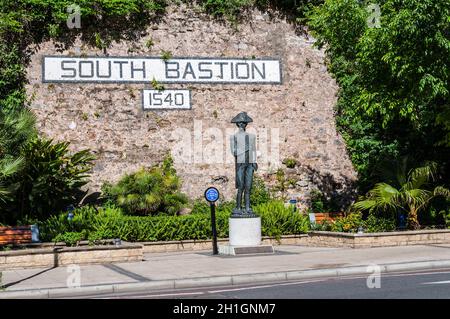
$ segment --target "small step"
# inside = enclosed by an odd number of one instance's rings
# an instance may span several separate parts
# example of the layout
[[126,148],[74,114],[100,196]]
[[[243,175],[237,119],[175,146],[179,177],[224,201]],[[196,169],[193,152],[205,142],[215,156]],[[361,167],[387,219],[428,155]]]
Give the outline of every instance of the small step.
[[223,245],[219,245],[218,250],[219,250],[219,254],[224,255],[243,255],[264,254],[273,254],[274,250],[272,245],[268,245],[248,246],[241,246]]

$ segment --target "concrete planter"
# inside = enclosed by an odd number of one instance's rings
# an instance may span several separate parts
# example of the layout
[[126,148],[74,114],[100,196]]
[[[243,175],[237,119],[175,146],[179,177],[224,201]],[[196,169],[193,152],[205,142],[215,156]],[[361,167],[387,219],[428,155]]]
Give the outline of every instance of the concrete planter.
[[90,246],[84,245],[77,247],[67,247],[59,245],[46,243],[37,245],[27,245],[35,248],[29,248],[11,251],[0,251],[0,270],[7,270],[21,268],[54,267],[64,265],[75,264],[79,265],[86,264],[139,261],[143,260],[143,252],[142,245],[131,243],[124,243],[120,246],[107,245],[95,246]]
[[365,233],[361,234],[355,233],[347,233],[323,231],[312,231],[308,233],[308,246],[331,247],[367,248],[374,247],[383,247],[396,246],[417,245],[440,244],[450,244],[450,229],[445,229],[443,230],[429,230],[407,231],[386,232],[374,233]]

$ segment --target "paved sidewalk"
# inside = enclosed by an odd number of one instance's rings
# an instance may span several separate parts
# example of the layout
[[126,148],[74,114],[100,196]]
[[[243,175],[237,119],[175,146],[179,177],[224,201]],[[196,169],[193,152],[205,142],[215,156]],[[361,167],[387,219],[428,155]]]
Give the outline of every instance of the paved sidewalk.
[[[391,272],[396,267],[400,270],[409,269],[407,265],[412,265],[410,269],[420,268],[430,268],[450,264],[450,245],[431,245],[361,249],[341,248],[321,248],[287,245],[275,246],[276,253],[272,255],[248,256],[213,256],[210,251],[162,253],[145,254],[145,261],[99,265],[80,265],[81,275],[81,286],[86,287],[128,284],[122,287],[145,287],[146,283],[166,283],[170,281],[182,280],[177,284],[171,284],[180,287],[195,286],[195,281],[205,284],[226,284],[231,279],[232,284],[248,282],[285,280],[289,280],[290,272],[314,274],[311,270],[324,270],[320,272],[314,272],[315,276],[333,273],[325,270],[332,270],[338,274],[352,273],[348,269],[357,269],[372,264],[389,265]],[[46,268],[3,271],[2,284],[7,286],[6,292],[30,290],[42,290],[54,288],[67,288],[67,282],[71,275],[70,267],[64,266],[56,268]]]

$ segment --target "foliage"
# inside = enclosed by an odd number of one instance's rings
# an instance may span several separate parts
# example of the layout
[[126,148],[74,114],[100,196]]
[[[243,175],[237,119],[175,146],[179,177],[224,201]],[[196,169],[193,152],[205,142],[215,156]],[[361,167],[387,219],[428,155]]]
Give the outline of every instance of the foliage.
[[59,234],[52,241],[56,243],[60,242],[64,242],[67,246],[77,246],[81,240],[82,240],[86,237],[86,233],[84,232],[67,232]]
[[10,204],[9,208],[14,219],[21,218],[26,215],[37,218],[46,218],[52,213],[58,212],[69,204],[73,204],[76,200],[76,195],[81,187],[87,183],[90,170],[92,166],[93,156],[88,150],[84,150],[70,154],[68,142],[54,142],[51,140],[43,138],[35,138],[22,147],[21,153],[24,163],[22,170],[18,173],[16,179],[17,189],[14,194],[15,198],[14,204]]
[[[65,214],[51,217],[45,221],[38,223],[42,240],[47,241],[55,241],[59,234],[70,233],[71,238],[76,236],[72,233],[83,234],[81,240],[89,240],[93,242],[103,239],[119,238],[128,241],[162,241],[211,238],[211,222],[209,214],[194,214],[182,216],[131,216],[123,215],[120,209],[113,206],[107,206],[96,211],[93,207],[85,207],[75,210],[73,219],[70,223]],[[262,234],[268,236],[275,236],[304,233],[308,231],[308,220],[305,216],[294,213],[280,201],[273,201],[268,203],[257,205],[254,210],[262,217]],[[218,237],[225,239],[228,235],[228,219],[231,212],[228,208],[222,209],[219,205],[216,215]]]
[[163,61],[167,61],[171,59],[172,58],[172,54],[171,51],[162,50],[161,54],[161,58]]
[[297,24],[302,24],[306,21],[305,17],[306,13],[313,7],[323,2],[323,0],[285,0],[281,1],[273,0],[197,0],[196,2],[200,3],[203,9],[214,17],[218,18],[222,17],[233,23],[236,23],[244,17],[247,10],[253,7],[257,7],[259,10],[264,11],[276,12],[283,15],[291,22]]
[[148,169],[143,168],[136,172],[125,176],[114,186],[107,182],[102,189],[104,197],[123,209],[127,213],[131,215],[153,215],[157,214],[176,215],[181,208],[189,202],[187,196],[179,191],[181,182],[175,171],[172,158],[170,156],[165,158],[162,164]]
[[235,22],[244,10],[249,8],[250,6],[254,5],[255,1],[253,0],[202,0],[202,6],[205,10],[207,12],[216,17],[224,17],[233,22]]
[[321,191],[317,189],[313,189],[310,194],[311,206],[311,208],[312,212],[316,213],[321,212],[333,212],[340,211],[339,203],[338,205],[333,198],[328,199]]
[[277,191],[281,193],[281,197],[283,198],[285,197],[285,193],[289,185],[286,175],[283,169],[281,168],[279,168],[276,172],[276,179],[277,183],[276,184],[273,188],[274,191]]
[[[63,28],[67,28],[65,24],[71,13],[66,10],[71,3],[66,1],[56,0],[43,1],[27,0],[17,1],[3,0],[1,13],[0,35],[12,37],[16,35],[23,35],[27,33],[43,36],[48,34],[54,36],[61,35]],[[76,4],[80,7],[80,11],[82,18],[83,28],[103,23],[103,28],[106,29],[118,22],[131,22],[132,16],[138,16],[142,19],[147,19],[154,14],[163,12],[166,5],[164,0],[99,0],[94,2],[88,1],[77,1]]]
[[111,205],[105,205],[105,207],[97,209],[90,206],[85,206],[78,208],[74,211],[74,216],[72,221],[68,221],[66,212],[57,215],[53,215],[42,221],[34,221],[33,223],[38,225],[41,240],[46,241],[51,241],[59,234],[70,232],[77,232],[79,233],[85,231],[89,234],[95,232],[100,221],[104,219],[108,219],[115,220],[123,217],[122,210]]
[[209,214],[210,212],[210,205],[202,198],[200,199],[194,200],[191,214]]
[[253,206],[259,205],[260,204],[267,203],[270,199],[270,195],[269,191],[266,186],[263,179],[255,174],[253,181],[250,197],[250,201]]
[[450,3],[446,1],[422,0],[386,0],[379,2],[381,9],[381,28],[370,28],[366,21],[369,15],[365,7],[356,0],[326,0],[323,5],[315,7],[309,15],[309,26],[317,39],[317,45],[326,47],[329,69],[334,75],[340,86],[339,99],[336,107],[337,125],[345,140],[353,163],[360,175],[360,187],[364,192],[380,179],[376,174],[376,167],[383,159],[395,158],[412,153],[420,161],[437,161],[448,177],[449,171],[450,145],[448,141],[450,122],[449,110],[450,64],[450,24],[448,18],[450,14]]
[[151,82],[151,85],[153,89],[160,91],[164,91],[165,89],[164,85],[160,83],[154,78],[153,78]]
[[325,220],[320,223],[313,224],[311,227],[312,230],[319,231],[347,232],[352,232],[354,233],[358,231],[360,226],[365,233],[382,232],[387,232],[396,230],[396,223],[394,218],[390,217],[381,217],[374,214],[370,214],[365,220],[361,213],[352,213],[348,215],[343,217],[339,217],[332,222]]
[[428,207],[431,200],[435,197],[441,196],[450,200],[450,191],[442,186],[429,187],[430,182],[435,180],[437,172],[437,163],[431,163],[427,165],[413,169],[407,172],[403,171],[398,172],[397,177],[397,183],[393,185],[386,183],[377,183],[373,189],[368,192],[365,198],[357,202],[353,206],[354,208],[361,211],[378,212],[395,211],[399,209],[408,213],[408,228],[417,230],[420,226],[418,219],[418,213]]
[[271,201],[260,205],[259,205],[254,208],[255,213],[262,217],[262,234],[266,236],[280,237],[282,235],[306,233],[309,227],[309,217],[295,212],[293,212],[291,208],[285,206],[284,202],[280,201]]
[[331,225],[331,230],[337,232],[357,232],[359,228],[363,226],[362,214],[358,213],[353,213],[343,217],[337,218]]
[[363,226],[364,232],[370,233],[377,232],[382,232],[395,231],[396,229],[396,222],[394,218],[381,217],[374,214],[369,214],[369,215],[366,220],[363,221]]
[[25,109],[19,112],[16,112],[12,110],[1,109],[0,112],[0,202],[5,203],[11,199],[14,187],[10,180],[21,170],[24,165],[24,158],[21,156],[20,151],[21,146],[28,142],[36,133],[34,129],[34,124],[35,118],[29,111]]
[[447,228],[449,228],[450,230],[450,212],[446,212],[448,213],[445,215],[445,220]]
[[145,43],[145,46],[149,49],[150,49],[154,46],[154,42],[152,38],[148,39]]
[[294,167],[298,164],[297,163],[296,159],[292,158],[286,158],[283,160],[283,164],[286,165],[287,168],[296,168]]

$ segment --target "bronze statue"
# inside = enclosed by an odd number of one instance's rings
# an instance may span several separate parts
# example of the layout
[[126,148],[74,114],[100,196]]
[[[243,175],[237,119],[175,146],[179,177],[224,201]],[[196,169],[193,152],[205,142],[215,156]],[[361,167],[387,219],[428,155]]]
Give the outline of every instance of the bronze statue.
[[[253,122],[246,112],[241,112],[231,120],[231,123],[235,123],[240,130],[230,137],[231,152],[235,158],[235,185],[238,190],[236,200],[236,208],[233,210],[232,217],[256,217],[251,208],[250,203],[250,196],[254,172],[259,168],[256,162],[256,138],[254,134],[247,133],[245,130],[248,123]],[[244,194],[245,209],[242,209],[242,195]]]

